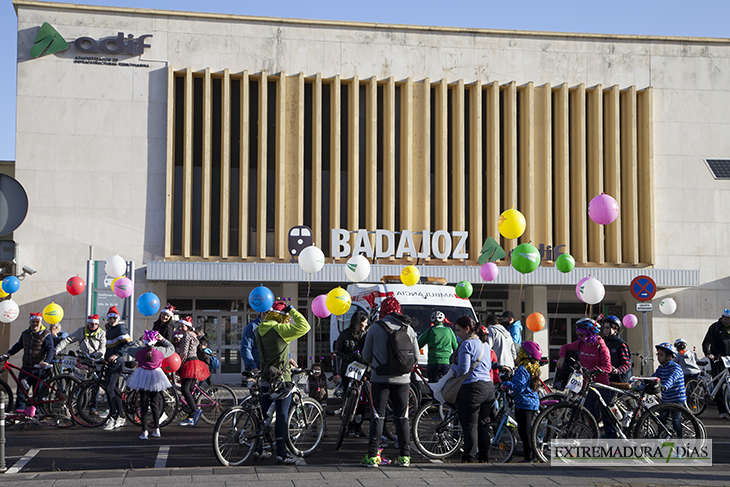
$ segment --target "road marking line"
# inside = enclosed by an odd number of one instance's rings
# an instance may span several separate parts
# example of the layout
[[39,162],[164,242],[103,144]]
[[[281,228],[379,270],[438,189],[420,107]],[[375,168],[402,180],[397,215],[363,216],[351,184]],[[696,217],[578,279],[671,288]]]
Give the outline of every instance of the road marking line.
[[21,469],[37,455],[42,449],[31,449],[17,462],[10,468],[6,472],[6,474],[12,474],[19,473]]
[[170,446],[161,446],[159,449],[154,468],[165,468],[169,453],[170,449]]

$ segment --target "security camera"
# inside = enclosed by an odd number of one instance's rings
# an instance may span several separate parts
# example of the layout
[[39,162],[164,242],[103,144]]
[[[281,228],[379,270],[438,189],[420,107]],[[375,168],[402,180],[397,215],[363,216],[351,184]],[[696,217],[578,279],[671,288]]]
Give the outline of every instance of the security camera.
[[22,268],[23,272],[29,275],[32,275],[36,273],[37,271],[33,269],[28,266],[23,266]]

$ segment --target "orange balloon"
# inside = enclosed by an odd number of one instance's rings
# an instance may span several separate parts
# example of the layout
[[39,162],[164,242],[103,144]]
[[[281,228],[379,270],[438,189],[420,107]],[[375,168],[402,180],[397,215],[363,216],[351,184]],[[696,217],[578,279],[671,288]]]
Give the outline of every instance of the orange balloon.
[[543,329],[545,324],[545,320],[544,316],[540,313],[534,312],[527,317],[526,323],[529,330],[533,332],[537,332]]

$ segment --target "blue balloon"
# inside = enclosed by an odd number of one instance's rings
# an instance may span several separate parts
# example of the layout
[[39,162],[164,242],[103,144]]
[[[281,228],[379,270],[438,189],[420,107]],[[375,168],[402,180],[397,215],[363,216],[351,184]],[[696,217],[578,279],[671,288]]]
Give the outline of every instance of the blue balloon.
[[7,276],[2,282],[2,290],[6,293],[11,294],[17,292],[20,286],[20,282],[17,277],[13,276]]
[[249,304],[254,311],[261,313],[269,310],[274,305],[274,294],[266,287],[262,285],[251,291],[249,295]]
[[142,315],[147,316],[151,316],[155,314],[159,311],[160,307],[160,300],[154,293],[150,292],[146,292],[138,297],[136,305],[138,310]]

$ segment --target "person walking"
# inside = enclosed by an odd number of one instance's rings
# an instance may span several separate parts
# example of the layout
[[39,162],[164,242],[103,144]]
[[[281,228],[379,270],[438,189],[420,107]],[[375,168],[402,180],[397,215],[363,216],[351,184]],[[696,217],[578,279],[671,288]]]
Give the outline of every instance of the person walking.
[[138,365],[127,381],[127,385],[130,389],[137,390],[140,407],[140,417],[142,429],[140,440],[149,440],[148,425],[148,412],[151,408],[153,424],[152,437],[157,438],[161,436],[160,432],[161,400],[159,393],[173,386],[161,368],[162,360],[174,354],[174,348],[170,342],[161,336],[157,330],[145,330],[142,340],[144,346],[130,347],[128,351],[130,355],[135,357]]
[[107,314],[107,323],[105,360],[108,365],[104,385],[109,407],[109,415],[102,429],[107,431],[124,426],[126,422],[123,410],[122,398],[117,393],[117,387],[124,363],[125,356],[130,345],[131,339],[126,324],[118,320],[120,316],[116,306],[111,306]]
[[207,364],[200,360],[197,355],[199,343],[192,320],[191,316],[187,316],[179,321],[178,331],[180,335],[180,340],[177,348],[177,352],[181,359],[180,378],[180,387],[189,410],[189,415],[177,424],[180,426],[197,426],[203,411],[198,409],[192,394],[196,381],[204,381],[211,375]]
[[[720,318],[714,323],[709,328],[702,343],[702,347],[704,355],[711,361],[711,372],[714,378],[724,371],[725,367],[721,357],[730,355],[730,310],[724,309]],[[725,406],[724,401],[718,397],[715,401],[717,406],[720,419],[730,419],[730,415]]]
[[[490,445],[489,418],[494,401],[494,385],[491,374],[492,368],[490,357],[491,351],[488,339],[488,329],[468,316],[462,316],[455,321],[455,331],[460,340],[459,346],[456,352],[456,363],[452,366],[455,376],[470,374],[464,381],[457,395],[456,402],[458,417],[463,430],[464,442],[462,457],[462,463],[487,463]],[[474,370],[470,372],[472,365],[476,362]],[[502,326],[497,323],[496,325],[504,330]]]
[[443,312],[436,310],[431,315],[431,320],[432,324],[418,339],[418,344],[420,348],[427,346],[428,350],[427,376],[429,383],[437,383],[441,377],[447,373],[450,367],[449,362],[451,356],[458,346],[456,336],[451,328],[445,325],[445,316]]
[[288,414],[291,404],[291,360],[289,356],[289,344],[309,332],[310,326],[305,317],[296,309],[282,301],[277,301],[265,315],[265,320],[256,328],[256,340],[261,360],[262,380],[262,392],[267,393],[273,385],[273,381],[283,381],[285,390],[289,393],[280,395],[274,400],[265,395],[261,398],[261,406],[263,411],[268,411],[273,402],[277,419],[274,426],[276,443],[277,464],[292,465],[296,464],[296,458],[287,452],[285,440],[288,427],[285,419]]
[[[411,370],[418,360],[419,352],[416,334],[410,325],[412,319],[403,313],[399,302],[393,297],[387,297],[381,304],[378,321],[372,325],[366,335],[362,355],[365,361],[371,365],[371,375],[369,385],[369,390],[371,409],[371,419],[368,438],[368,451],[360,464],[371,468],[379,466],[378,455],[388,400],[391,402],[398,441],[399,455],[394,463],[402,467],[410,467],[410,431],[408,415],[408,400]],[[399,338],[405,338],[404,332],[412,347],[412,354],[404,348],[397,349],[405,355],[398,354],[403,360],[398,360],[392,355],[393,347],[389,344]],[[399,333],[398,337],[390,337],[395,333]]]

